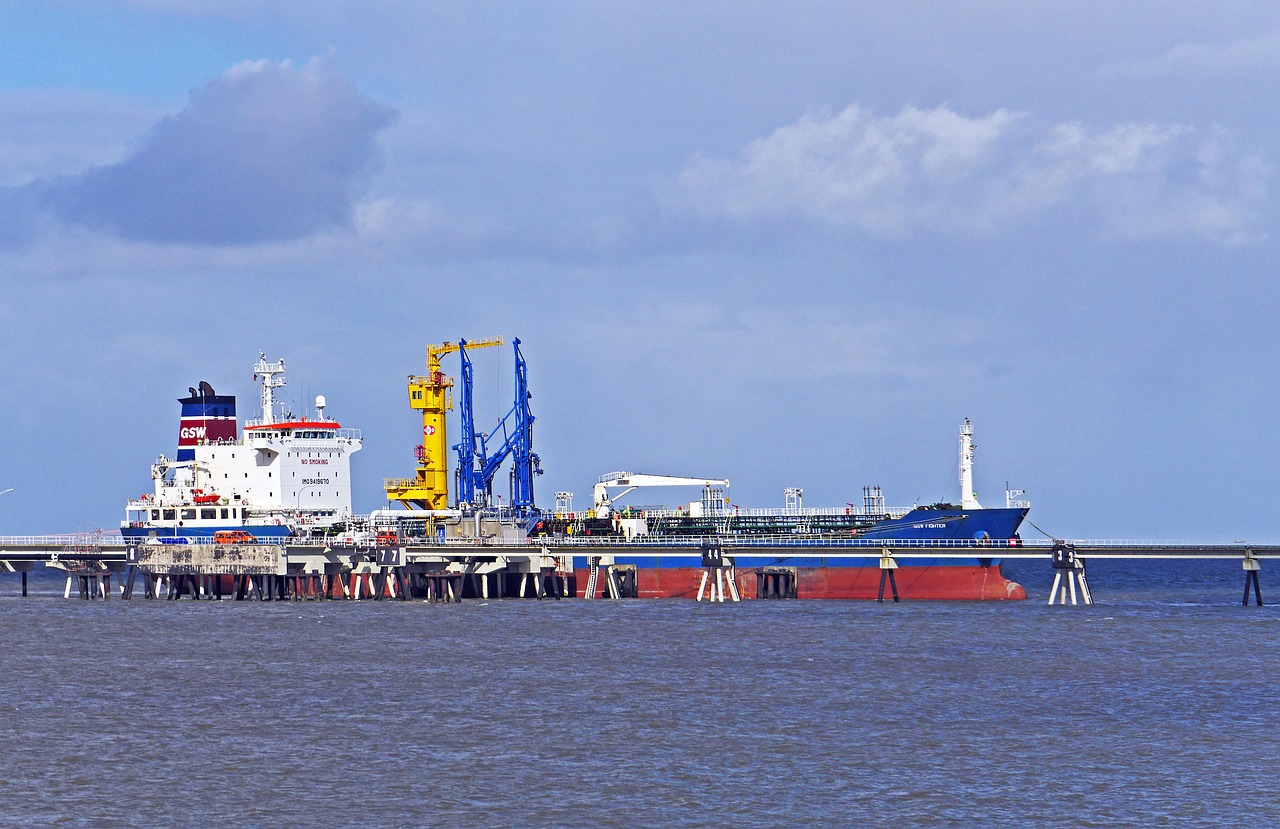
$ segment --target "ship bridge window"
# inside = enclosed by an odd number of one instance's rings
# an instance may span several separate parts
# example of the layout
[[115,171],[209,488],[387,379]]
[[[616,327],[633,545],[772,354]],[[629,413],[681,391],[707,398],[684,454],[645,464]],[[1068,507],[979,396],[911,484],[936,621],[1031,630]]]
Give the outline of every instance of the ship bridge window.
[[181,512],[181,518],[184,520],[195,520],[196,516],[196,509],[183,509]]
[[160,520],[160,510],[156,509],[150,510],[150,520],[155,521]]
[[228,508],[222,508],[220,517],[224,520],[228,518]]
[[172,509],[164,509],[164,520],[172,521],[176,519],[176,510]]
[[216,510],[207,508],[200,510],[200,519],[216,519]]

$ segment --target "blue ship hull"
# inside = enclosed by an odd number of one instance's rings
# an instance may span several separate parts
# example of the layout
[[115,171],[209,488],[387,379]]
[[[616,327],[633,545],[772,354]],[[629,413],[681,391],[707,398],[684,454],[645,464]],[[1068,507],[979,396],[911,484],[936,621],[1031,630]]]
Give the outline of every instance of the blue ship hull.
[[[902,558],[899,565],[904,567],[987,566],[998,562],[999,551],[1019,544],[1018,529],[1028,512],[1027,508],[1008,508],[965,510],[935,507],[915,508],[901,518],[886,519],[849,536],[822,535],[770,536],[724,533],[713,536],[732,550],[737,567],[785,566],[826,568],[831,567],[878,568],[882,545],[891,542],[894,546],[919,547],[923,550],[991,550],[991,555],[976,555],[971,558]],[[602,551],[615,556],[619,563],[633,564],[640,568],[688,568],[691,562],[687,556],[627,555],[627,547],[671,547],[673,553],[702,545],[703,538],[674,536],[658,537],[650,535],[601,547]],[[586,556],[575,556],[575,567],[587,567]],[[761,549],[762,555],[751,555],[752,548]]]
[[[1020,543],[1017,531],[1028,510],[1024,508],[962,510],[948,507],[917,508],[900,518],[887,519],[846,534],[763,535],[722,532],[709,537],[641,535],[631,540],[593,541],[591,555],[611,556],[614,564],[635,567],[637,595],[644,597],[690,597],[696,592],[702,573],[700,557],[693,555],[706,540],[718,540],[735,564],[739,590],[750,595],[759,568],[792,568],[796,595],[802,598],[874,599],[881,580],[880,559],[884,545],[940,554],[924,557],[898,556],[897,583],[906,598],[972,600],[1025,598],[1025,590],[1001,575],[999,553]],[[588,558],[575,552],[573,565],[580,584],[584,583]]]

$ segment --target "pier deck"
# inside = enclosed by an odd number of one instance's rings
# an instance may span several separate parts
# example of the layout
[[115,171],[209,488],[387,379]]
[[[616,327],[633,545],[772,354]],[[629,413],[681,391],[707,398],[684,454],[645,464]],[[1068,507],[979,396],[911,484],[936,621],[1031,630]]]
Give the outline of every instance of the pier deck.
[[782,537],[656,539],[621,543],[615,540],[556,537],[517,540],[459,539],[429,543],[406,542],[398,546],[341,546],[314,540],[298,540],[280,544],[136,544],[114,536],[33,536],[0,538],[0,572],[21,572],[26,596],[26,575],[39,565],[67,572],[69,596],[72,578],[81,578],[81,597],[110,596],[107,583],[116,578],[121,596],[130,597],[135,578],[145,578],[148,597],[189,589],[195,598],[207,594],[291,598],[421,597],[440,600],[460,599],[465,585],[475,596],[534,595],[576,596],[578,571],[613,566],[615,559],[662,559],[690,569],[707,565],[708,550],[715,550],[731,569],[735,560],[749,567],[811,567],[841,560],[897,561],[908,565],[916,559],[974,561],[1045,560],[1057,570],[1083,573],[1084,562],[1107,559],[1194,560],[1226,559],[1240,561],[1256,587],[1260,560],[1280,559],[1280,544],[1110,540],[1044,540],[1003,547],[986,542],[890,542]]

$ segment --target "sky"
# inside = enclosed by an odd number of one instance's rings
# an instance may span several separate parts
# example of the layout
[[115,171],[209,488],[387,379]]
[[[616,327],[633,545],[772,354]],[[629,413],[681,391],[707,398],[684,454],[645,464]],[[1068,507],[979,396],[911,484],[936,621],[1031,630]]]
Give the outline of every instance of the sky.
[[[958,501],[957,432],[965,417],[974,422],[978,499],[1000,507],[1007,482],[1032,502],[1027,538],[1278,540],[1277,317],[1280,19],[1271,3],[736,2],[520,3],[7,0],[0,8],[0,333],[6,356],[0,374],[0,535],[67,532],[119,526],[125,500],[149,489],[150,461],[176,450],[178,397],[204,379],[253,415],[257,397],[251,367],[260,352],[286,360],[293,409],[324,393],[330,414],[365,435],[352,467],[356,510],[384,507],[383,478],[412,476],[421,423],[407,404],[405,377],[423,370],[427,343],[518,336],[529,365],[541,505],[568,489],[582,509],[598,476],[614,470],[730,479],[730,499],[744,506],[782,506],[784,487],[802,486],[806,507],[861,503],[863,485],[880,485],[890,505]],[[512,355],[507,348],[476,352],[476,420],[491,427],[511,405]]]

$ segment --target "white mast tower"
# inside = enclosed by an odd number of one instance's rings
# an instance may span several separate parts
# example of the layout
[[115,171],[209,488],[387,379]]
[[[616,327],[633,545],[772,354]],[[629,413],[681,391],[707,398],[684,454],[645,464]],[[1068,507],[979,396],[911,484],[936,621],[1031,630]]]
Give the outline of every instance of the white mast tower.
[[961,492],[961,509],[983,509],[973,490],[972,476],[973,468],[973,457],[976,447],[972,441],[973,430],[970,420],[966,418],[960,429],[959,448],[959,480]]
[[274,363],[268,364],[265,357],[265,353],[260,352],[260,357],[254,367],[255,377],[261,380],[262,384],[261,400],[262,408],[262,425],[270,425],[275,423],[273,390],[286,385],[286,380],[282,377],[277,379],[275,375],[285,373],[285,364],[283,359],[279,360]]

